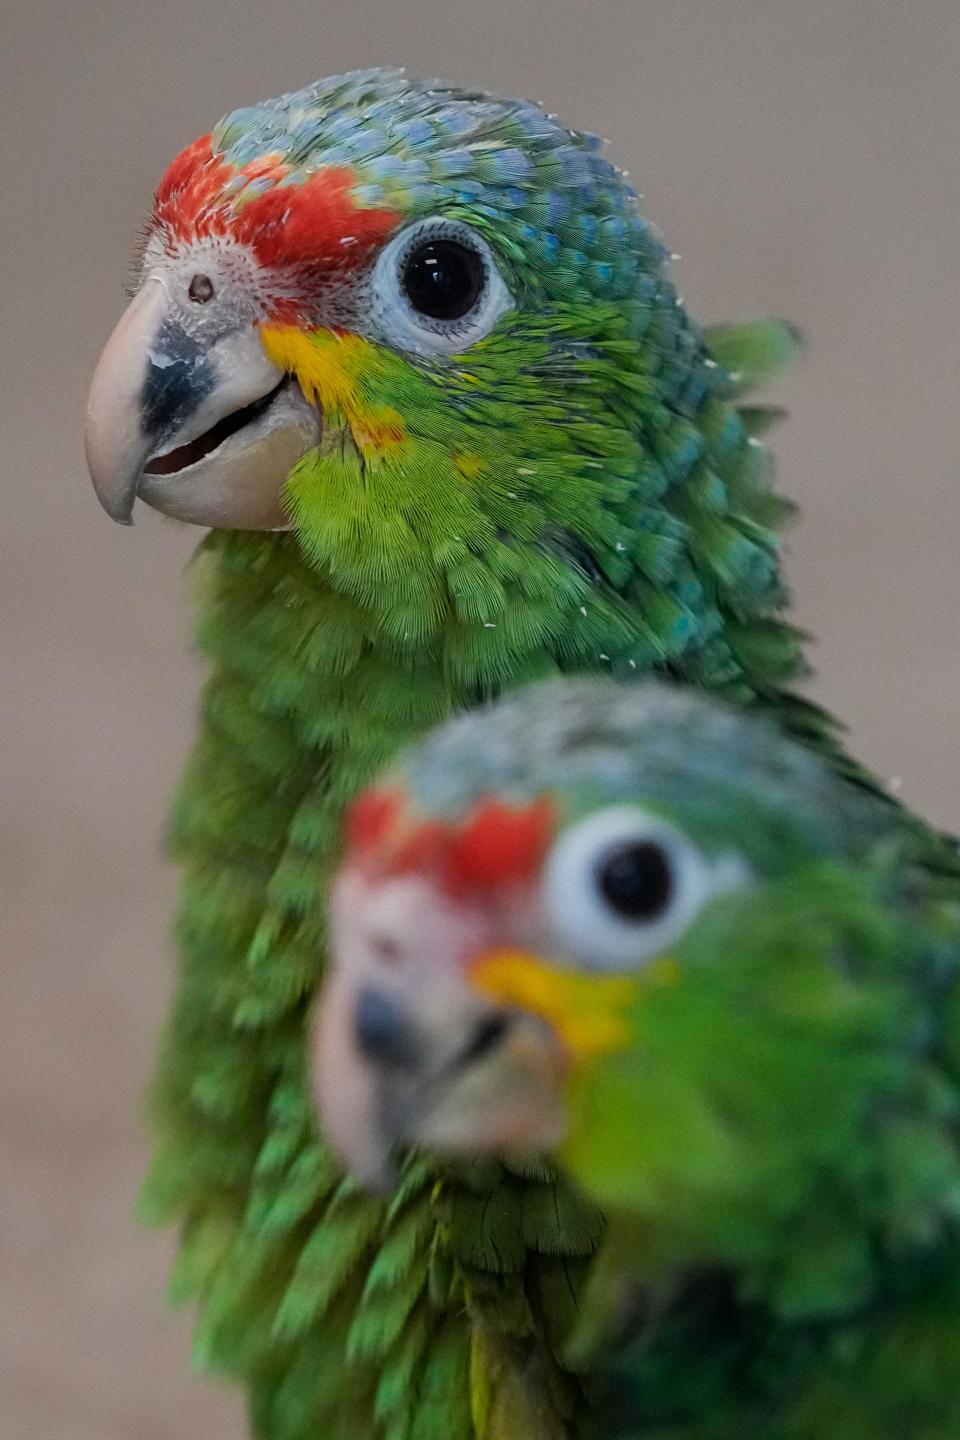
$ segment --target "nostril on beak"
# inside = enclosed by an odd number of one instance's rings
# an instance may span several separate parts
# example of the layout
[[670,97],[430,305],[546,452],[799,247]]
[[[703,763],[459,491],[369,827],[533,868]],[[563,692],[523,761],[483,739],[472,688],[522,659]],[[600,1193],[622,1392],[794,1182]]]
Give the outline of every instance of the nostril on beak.
[[412,1019],[398,1002],[381,991],[369,988],[361,991],[357,999],[354,1015],[354,1034],[359,1051],[368,1059],[408,1069],[415,1068],[418,1056],[415,1029]]

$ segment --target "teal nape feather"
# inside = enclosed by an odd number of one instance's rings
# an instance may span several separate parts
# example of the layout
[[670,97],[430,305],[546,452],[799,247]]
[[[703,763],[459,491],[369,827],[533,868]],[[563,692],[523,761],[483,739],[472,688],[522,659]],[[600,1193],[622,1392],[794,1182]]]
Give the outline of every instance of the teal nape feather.
[[740,400],[751,381],[769,378],[796,350],[793,330],[775,321],[703,333],[681,305],[633,192],[593,138],[570,131],[535,107],[376,71],[330,78],[279,100],[237,111],[173,162],[157,192],[139,293],[94,382],[87,449],[96,486],[111,515],[127,520],[135,499],[214,527],[193,564],[199,647],[209,665],[198,740],[175,801],[170,847],[182,870],[179,980],[151,1100],[156,1142],[143,1213],[181,1229],[173,1293],[197,1301],[197,1361],[244,1384],[262,1440],[432,1440],[551,1440],[589,1423],[589,1381],[562,1360],[577,1294],[602,1227],[599,1216],[548,1165],[440,1167],[413,1161],[390,1200],[370,1200],[336,1170],[315,1128],[305,1078],[305,1035],[326,949],[326,893],[344,805],[402,744],[445,716],[521,683],[567,670],[631,677],[655,669],[761,708],[845,767],[829,718],[789,690],[805,670],[798,633],[784,620],[778,528],[790,509],[771,489],[771,457],[757,437],[776,415]]

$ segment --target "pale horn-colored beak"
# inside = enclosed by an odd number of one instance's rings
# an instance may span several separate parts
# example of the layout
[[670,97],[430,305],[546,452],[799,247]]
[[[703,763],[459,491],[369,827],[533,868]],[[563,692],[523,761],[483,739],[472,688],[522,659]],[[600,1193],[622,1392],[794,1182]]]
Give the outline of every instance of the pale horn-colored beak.
[[85,426],[85,445],[89,471],[102,506],[113,519],[129,525],[137,497],[166,514],[189,523],[225,528],[276,529],[288,523],[281,500],[284,483],[297,460],[320,442],[321,414],[265,355],[256,326],[248,322],[227,329],[191,322],[189,311],[172,299],[163,276],[149,275],[113,331],[100,358],[90,387]]
[[151,446],[141,423],[140,400],[149,345],[160,331],[166,296],[160,280],[149,280],[129,305],[108,340],[95,371],[88,397],[84,435],[87,464],[98,497],[106,512],[119,523],[130,524],[137,483]]

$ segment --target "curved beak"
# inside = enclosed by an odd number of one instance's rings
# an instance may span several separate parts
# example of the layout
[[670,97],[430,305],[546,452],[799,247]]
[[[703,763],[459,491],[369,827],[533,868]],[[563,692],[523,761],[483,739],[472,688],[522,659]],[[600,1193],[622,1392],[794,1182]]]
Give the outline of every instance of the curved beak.
[[84,437],[87,465],[99,500],[112,519],[129,525],[138,481],[152,446],[140,413],[140,394],[150,345],[160,332],[166,296],[159,280],[149,280],[126,309],[104,348],[93,378],[88,397]]
[[149,276],[113,331],[98,362],[88,397],[85,430],[86,460],[99,500],[112,519],[130,525],[137,497],[168,515],[192,523],[232,528],[274,529],[287,523],[280,496],[287,476],[299,457],[319,443],[321,414],[265,355],[256,326],[249,323],[207,335],[201,312],[189,326],[182,306],[173,303],[163,276]]

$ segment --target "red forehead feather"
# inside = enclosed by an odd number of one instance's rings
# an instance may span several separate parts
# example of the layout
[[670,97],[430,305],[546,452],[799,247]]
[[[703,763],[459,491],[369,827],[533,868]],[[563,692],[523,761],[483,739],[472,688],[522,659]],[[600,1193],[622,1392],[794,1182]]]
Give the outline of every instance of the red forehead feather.
[[528,881],[538,872],[550,839],[555,819],[552,805],[544,798],[524,807],[512,807],[491,798],[480,801],[460,829],[454,843],[454,866],[457,877],[466,888],[487,888],[509,883]]
[[214,205],[230,176],[230,167],[212,151],[211,136],[207,134],[200,137],[182,151],[170,165],[159,183],[154,196],[153,217],[155,222],[179,238],[192,238],[199,233],[206,215],[212,215]]
[[352,266],[385,238],[400,218],[396,212],[374,208],[359,208],[351,195],[357,178],[349,168],[331,168],[316,172],[301,185],[267,191],[241,209],[233,228],[237,238],[250,244],[263,264]]
[[555,815],[551,802],[544,797],[527,806],[511,806],[493,798],[482,799],[459,826],[435,819],[421,820],[410,816],[402,791],[382,789],[370,789],[355,802],[348,815],[346,833],[348,858],[379,875],[425,874],[437,879],[447,892],[456,896],[523,883],[537,875],[554,829]]
[[210,135],[204,135],[187,147],[171,164],[156,190],[153,221],[177,239],[190,240],[209,235],[228,235],[251,247],[264,266],[352,266],[386,237],[400,218],[397,212],[379,208],[363,208],[356,204],[353,193],[358,177],[349,167],[329,167],[317,171],[299,183],[282,187],[276,185],[235,205],[226,186],[239,175],[248,180],[284,178],[291,170],[279,153],[261,156],[242,167],[234,167],[212,150]]

